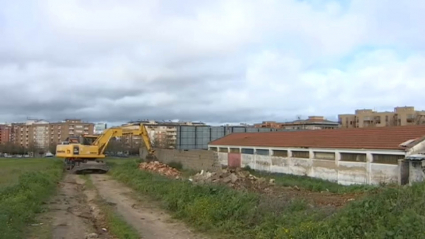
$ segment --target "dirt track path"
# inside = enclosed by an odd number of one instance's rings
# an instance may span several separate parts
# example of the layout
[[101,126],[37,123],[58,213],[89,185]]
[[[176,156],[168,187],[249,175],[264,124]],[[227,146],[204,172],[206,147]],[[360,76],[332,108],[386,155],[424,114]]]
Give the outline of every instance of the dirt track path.
[[[45,227],[44,230],[40,230],[35,233],[29,233],[32,234],[38,234],[36,235],[32,235],[28,238],[42,238],[67,239],[101,238],[102,239],[113,238],[103,231],[96,218],[96,210],[91,201],[95,197],[96,193],[94,190],[84,190],[84,186],[85,180],[81,179],[78,175],[72,174],[66,174],[64,179],[59,186],[58,194],[48,202],[48,212],[41,215],[38,219],[40,223],[40,227]],[[40,231],[44,231],[41,236]]]
[[134,192],[130,189],[122,184],[112,179],[108,175],[92,174],[91,179],[97,190],[100,196],[111,204],[115,205],[117,212],[123,216],[125,220],[137,230],[142,235],[144,239],[201,239],[206,238],[190,231],[183,223],[173,221],[168,214],[151,203],[147,200],[138,200],[134,199]]

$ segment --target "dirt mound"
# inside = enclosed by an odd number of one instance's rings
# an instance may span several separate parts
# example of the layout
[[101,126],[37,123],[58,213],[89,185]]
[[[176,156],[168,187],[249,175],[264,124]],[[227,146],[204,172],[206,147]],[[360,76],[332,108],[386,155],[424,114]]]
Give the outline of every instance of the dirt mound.
[[264,178],[257,177],[253,175],[246,171],[239,169],[231,169],[227,168],[229,169],[224,169],[218,172],[210,172],[202,171],[193,176],[189,180],[195,183],[201,184],[206,183],[217,183],[226,184],[232,188],[241,189],[247,189],[265,192],[269,191],[268,189],[274,185],[274,180],[272,179],[268,180]]
[[180,178],[180,173],[178,170],[167,165],[159,162],[158,161],[155,161],[151,162],[144,162],[139,164],[139,169],[157,173],[169,177],[176,178],[176,179]]

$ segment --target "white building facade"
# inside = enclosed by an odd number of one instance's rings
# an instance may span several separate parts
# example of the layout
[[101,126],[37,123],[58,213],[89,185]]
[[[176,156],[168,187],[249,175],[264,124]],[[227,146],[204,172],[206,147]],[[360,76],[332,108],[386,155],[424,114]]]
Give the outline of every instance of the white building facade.
[[102,134],[107,128],[107,124],[105,123],[95,123],[94,128],[94,134]]
[[210,145],[209,150],[217,151],[218,157],[222,166],[243,167],[248,167],[255,170],[273,173],[280,173],[318,178],[338,183],[343,185],[362,184],[398,183],[400,173],[399,160],[404,158],[408,152],[401,150],[378,150],[332,149],[312,148],[308,149],[271,147],[267,148],[263,147],[240,147],[225,145]]

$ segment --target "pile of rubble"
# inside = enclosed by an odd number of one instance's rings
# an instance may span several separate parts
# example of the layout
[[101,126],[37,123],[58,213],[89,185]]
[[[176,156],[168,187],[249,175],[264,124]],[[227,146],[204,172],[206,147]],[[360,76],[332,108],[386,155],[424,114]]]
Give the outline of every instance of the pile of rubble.
[[274,179],[268,180],[264,178],[254,176],[248,172],[241,169],[224,169],[218,172],[207,172],[203,170],[192,177],[189,178],[189,180],[196,184],[213,183],[218,183],[225,184],[233,188],[242,189],[247,189],[259,191],[268,191],[270,187],[274,185]]
[[172,177],[178,179],[180,178],[180,172],[176,169],[169,166],[165,164],[161,163],[157,161],[152,161],[154,162],[144,162],[139,164],[139,169],[157,173],[163,175],[170,177]]

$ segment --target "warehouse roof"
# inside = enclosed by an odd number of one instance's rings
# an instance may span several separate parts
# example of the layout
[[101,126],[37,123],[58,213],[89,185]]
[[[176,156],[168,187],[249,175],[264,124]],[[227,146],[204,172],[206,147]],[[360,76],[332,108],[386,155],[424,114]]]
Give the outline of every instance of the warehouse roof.
[[413,126],[398,126],[366,128],[340,129],[314,130],[284,132],[238,133],[234,133],[211,142],[209,145],[243,146],[272,147],[296,147],[319,148],[335,148],[358,149],[402,149],[413,145],[423,140],[425,133],[425,125],[415,125]]

